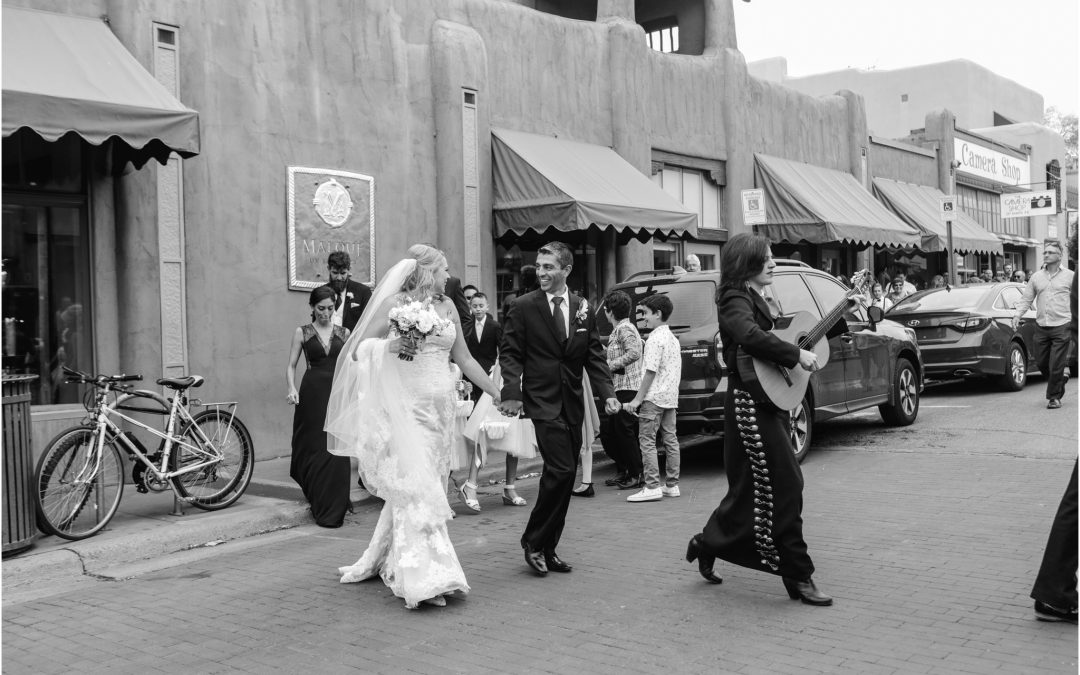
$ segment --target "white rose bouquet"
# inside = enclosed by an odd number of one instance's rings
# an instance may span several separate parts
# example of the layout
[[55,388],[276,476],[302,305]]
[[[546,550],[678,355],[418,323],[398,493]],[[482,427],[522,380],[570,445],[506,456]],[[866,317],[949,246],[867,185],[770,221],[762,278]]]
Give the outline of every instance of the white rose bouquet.
[[[406,300],[389,311],[389,323],[391,331],[393,337],[400,337],[415,350],[419,350],[428,336],[441,332],[448,322],[440,318],[438,314],[430,303]],[[409,361],[413,360],[413,356],[399,351],[399,359]]]

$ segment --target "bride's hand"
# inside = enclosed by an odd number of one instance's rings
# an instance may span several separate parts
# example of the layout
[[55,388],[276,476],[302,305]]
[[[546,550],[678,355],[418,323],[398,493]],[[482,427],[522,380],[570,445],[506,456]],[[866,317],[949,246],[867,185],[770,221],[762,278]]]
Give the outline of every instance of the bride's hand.
[[417,354],[417,346],[416,341],[403,336],[394,338],[388,340],[388,349],[390,353],[399,354],[399,353],[414,356]]

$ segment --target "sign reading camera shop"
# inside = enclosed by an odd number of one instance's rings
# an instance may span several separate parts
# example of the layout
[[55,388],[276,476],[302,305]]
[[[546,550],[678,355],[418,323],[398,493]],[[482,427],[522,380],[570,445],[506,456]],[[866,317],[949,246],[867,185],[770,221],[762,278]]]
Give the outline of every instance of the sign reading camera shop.
[[328,283],[327,257],[333,251],[345,251],[351,259],[351,279],[373,285],[375,281],[374,236],[374,178],[362,174],[335,170],[303,167],[287,167],[288,286],[289,290],[309,290]]
[[1026,186],[1030,184],[1030,170],[1028,160],[1014,157],[960,138],[954,138],[954,160],[959,163],[957,170],[962,173],[993,181],[1000,184]]

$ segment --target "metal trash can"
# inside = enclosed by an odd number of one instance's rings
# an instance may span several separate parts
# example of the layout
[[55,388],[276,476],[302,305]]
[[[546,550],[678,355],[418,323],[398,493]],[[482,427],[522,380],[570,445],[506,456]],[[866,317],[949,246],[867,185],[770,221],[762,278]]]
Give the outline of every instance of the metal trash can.
[[20,552],[31,546],[37,534],[33,485],[34,474],[31,426],[31,383],[38,379],[38,375],[2,375],[2,388],[3,445],[0,451],[2,455],[3,505],[2,526],[2,551],[3,557]]

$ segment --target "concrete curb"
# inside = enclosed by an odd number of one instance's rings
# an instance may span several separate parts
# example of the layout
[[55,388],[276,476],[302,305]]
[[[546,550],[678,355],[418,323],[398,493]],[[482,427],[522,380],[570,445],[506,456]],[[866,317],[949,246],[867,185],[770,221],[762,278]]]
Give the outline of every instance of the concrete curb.
[[112,566],[131,563],[180,551],[311,523],[306,503],[245,495],[243,509],[235,508],[197,515],[184,520],[163,516],[145,523],[130,523],[122,533],[106,537],[92,537],[86,540],[65,542],[58,548],[36,552],[32,550],[3,562],[2,567],[4,592],[28,586],[47,585],[88,575],[93,576]]

